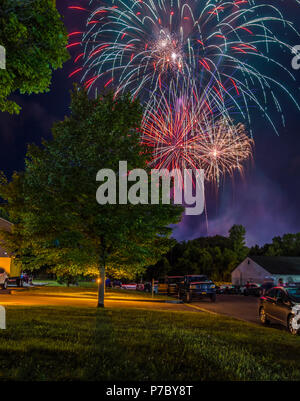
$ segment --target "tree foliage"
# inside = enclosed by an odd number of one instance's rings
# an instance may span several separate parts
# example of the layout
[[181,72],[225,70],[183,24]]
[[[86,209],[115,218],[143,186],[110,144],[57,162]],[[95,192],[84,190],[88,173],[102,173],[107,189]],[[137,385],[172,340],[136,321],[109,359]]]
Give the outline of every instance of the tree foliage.
[[151,266],[148,270],[148,276],[154,275],[155,278],[163,278],[166,274],[166,269],[161,267],[165,259],[164,265],[168,264],[167,275],[174,275],[197,274],[204,274],[217,281],[231,281],[231,271],[247,256],[248,249],[245,245],[245,231],[244,227],[235,225],[229,231],[229,237],[218,236],[210,237],[202,237],[194,240],[178,243],[166,254],[162,260],[158,262],[155,266]]
[[0,6],[0,43],[6,50],[6,70],[0,70],[0,110],[12,113],[19,113],[20,107],[13,101],[8,99],[15,91],[19,90],[21,94],[41,93],[48,90],[51,81],[52,71],[62,67],[62,65],[68,58],[68,53],[66,49],[67,39],[67,34],[59,14],[54,4],[53,0],[26,0],[22,1],[14,0],[2,0]]
[[229,231],[229,238],[232,243],[232,248],[237,255],[239,260],[243,260],[247,255],[248,251],[248,249],[245,244],[245,238],[246,232],[245,228],[241,225],[233,225]]
[[3,179],[3,184],[0,189],[0,194],[7,202],[8,211],[15,223],[13,236],[20,232],[20,244],[16,254],[28,268],[37,268],[43,265],[52,266],[52,270],[60,275],[103,272],[106,268],[133,274],[143,270],[144,266],[156,263],[173,243],[169,238],[172,230],[167,226],[179,222],[183,209],[174,205],[114,204],[98,205],[95,197],[97,188],[96,175],[99,169],[111,169],[117,173],[119,169],[119,161],[126,160],[128,164],[128,171],[138,168],[147,169],[148,153],[141,147],[138,129],[141,123],[142,109],[138,101],[132,102],[129,95],[115,100],[113,94],[109,93],[97,99],[89,99],[85,91],[76,87],[72,94],[71,113],[64,121],[56,123],[53,128],[53,140],[44,141],[41,148],[34,145],[30,146],[27,153],[25,174],[15,174],[10,184]]
[[271,244],[265,244],[264,246],[260,247],[257,245],[251,248],[250,252],[250,256],[260,255],[269,256],[281,256],[296,257],[300,257],[300,233],[292,234],[284,234],[282,237],[278,236],[274,237]]

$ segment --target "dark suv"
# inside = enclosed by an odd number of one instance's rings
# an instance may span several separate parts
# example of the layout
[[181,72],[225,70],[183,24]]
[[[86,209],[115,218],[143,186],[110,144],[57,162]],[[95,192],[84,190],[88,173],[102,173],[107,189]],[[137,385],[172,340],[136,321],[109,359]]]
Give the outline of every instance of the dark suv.
[[271,321],[282,325],[288,328],[291,334],[298,334],[300,326],[300,285],[291,285],[287,287],[275,287],[266,292],[266,294],[260,298],[259,311],[260,320],[264,324],[269,324]]
[[207,297],[213,302],[217,301],[216,300],[216,286],[207,276],[203,275],[185,275],[183,282],[178,284],[178,295],[179,299],[181,299],[185,302],[189,303],[196,299],[201,299]]

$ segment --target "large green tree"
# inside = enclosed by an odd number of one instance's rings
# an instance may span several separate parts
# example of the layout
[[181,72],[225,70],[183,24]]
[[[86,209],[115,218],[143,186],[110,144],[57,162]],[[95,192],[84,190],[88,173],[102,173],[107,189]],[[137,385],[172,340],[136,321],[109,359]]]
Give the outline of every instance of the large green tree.
[[[102,281],[99,289],[98,306],[104,306],[104,286],[106,268],[140,272],[145,266],[156,263],[170,247],[171,242],[169,238],[171,231],[169,225],[180,220],[182,207],[170,205],[126,204],[111,204],[99,205],[96,201],[97,182],[96,181],[97,171],[104,168],[119,172],[119,161],[127,161],[128,171],[139,168],[146,169],[149,155],[140,143],[139,129],[143,113],[139,101],[132,102],[129,95],[115,100],[111,93],[96,99],[89,99],[85,91],[77,88],[72,92],[71,115],[53,126],[53,140],[43,142],[43,147],[30,146],[27,155],[25,175],[15,175],[9,184],[4,178],[0,194],[7,202],[7,208],[16,223],[15,233],[21,233],[20,246],[17,252],[23,262],[32,267],[38,267],[43,264],[52,265],[57,273],[69,274],[99,272]],[[116,177],[118,190],[120,176]]]
[[246,230],[244,226],[240,225],[234,225],[230,228],[229,233],[229,238],[232,243],[232,248],[238,256],[238,260],[241,262],[247,255],[249,251],[245,244],[246,244],[245,235],[246,237]]
[[67,39],[67,34],[59,13],[56,8],[54,0],[1,0],[0,5],[0,45],[6,49],[6,70],[0,69],[0,111],[5,111],[11,113],[19,113],[20,107],[13,101],[8,99],[10,95],[19,90],[21,94],[41,93],[47,91],[51,82],[52,70],[62,67],[62,65],[68,58],[68,53],[66,49]]

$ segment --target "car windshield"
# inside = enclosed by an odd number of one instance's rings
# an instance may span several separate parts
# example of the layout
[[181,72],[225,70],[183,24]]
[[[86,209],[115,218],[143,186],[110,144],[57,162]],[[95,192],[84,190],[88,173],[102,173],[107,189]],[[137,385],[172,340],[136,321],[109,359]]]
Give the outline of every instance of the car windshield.
[[300,302],[300,287],[294,287],[290,288],[287,288],[286,290],[288,294],[291,298],[297,302]]
[[168,283],[171,284],[175,284],[183,280],[183,278],[178,277],[174,278],[174,277],[172,278],[168,278]]
[[190,277],[187,277],[188,281],[193,282],[210,282],[211,280],[207,278],[209,277],[203,276],[194,276]]

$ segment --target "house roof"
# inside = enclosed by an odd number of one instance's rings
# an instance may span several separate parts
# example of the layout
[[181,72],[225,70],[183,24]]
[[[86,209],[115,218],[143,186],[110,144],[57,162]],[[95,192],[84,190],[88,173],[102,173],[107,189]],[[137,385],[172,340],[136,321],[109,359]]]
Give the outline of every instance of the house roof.
[[10,231],[13,224],[6,220],[0,217],[0,230]]
[[249,258],[251,259],[266,270],[272,274],[293,275],[300,275],[300,257],[280,257],[258,256],[254,256]]

